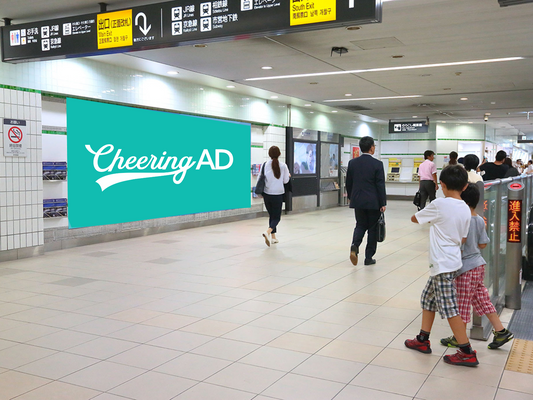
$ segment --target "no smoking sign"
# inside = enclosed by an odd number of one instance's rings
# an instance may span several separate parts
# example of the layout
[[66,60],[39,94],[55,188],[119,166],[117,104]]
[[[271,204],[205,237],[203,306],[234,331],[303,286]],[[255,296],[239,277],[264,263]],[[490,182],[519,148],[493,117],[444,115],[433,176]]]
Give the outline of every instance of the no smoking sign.
[[8,136],[10,141],[15,144],[19,143],[21,142],[23,137],[23,133],[21,129],[19,127],[15,126],[11,128],[10,128],[8,132]]
[[4,140],[4,156],[15,157],[26,157],[27,149],[26,143],[27,141],[26,136],[27,122],[23,120],[4,118],[3,122]]

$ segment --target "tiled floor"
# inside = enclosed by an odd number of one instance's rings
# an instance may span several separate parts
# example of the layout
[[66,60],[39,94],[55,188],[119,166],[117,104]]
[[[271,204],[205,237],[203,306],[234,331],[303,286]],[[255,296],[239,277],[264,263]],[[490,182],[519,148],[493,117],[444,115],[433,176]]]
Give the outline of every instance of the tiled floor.
[[[386,214],[388,231],[386,241],[378,246],[377,265],[353,267],[347,258],[354,224],[352,210],[341,208],[284,217],[279,227],[279,243],[267,249],[261,236],[266,227],[266,219],[244,221],[48,253],[41,257],[0,264],[0,400],[127,400],[275,400],[387,400],[416,399],[439,400],[533,400],[533,376],[503,370],[510,347],[489,351],[485,342],[473,341],[481,363],[477,369],[450,366],[441,361],[448,350],[437,343],[439,338],[451,334],[445,322],[437,320],[432,334],[434,354],[424,355],[405,348],[402,342],[417,333],[420,325],[419,295],[427,277],[427,230],[408,221],[415,208],[407,202],[391,202]],[[504,321],[511,317],[508,311],[503,314]]]

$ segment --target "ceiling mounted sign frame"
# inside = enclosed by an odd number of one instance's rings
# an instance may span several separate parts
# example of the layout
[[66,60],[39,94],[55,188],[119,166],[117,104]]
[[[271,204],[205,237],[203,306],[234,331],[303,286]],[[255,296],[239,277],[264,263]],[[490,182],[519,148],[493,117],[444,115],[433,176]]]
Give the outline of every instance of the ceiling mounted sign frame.
[[359,24],[380,23],[382,10],[381,0],[247,0],[185,1],[181,0],[134,7],[120,10],[82,15],[1,27],[2,61],[12,63],[88,56],[212,42],[226,40],[234,40],[301,32]]

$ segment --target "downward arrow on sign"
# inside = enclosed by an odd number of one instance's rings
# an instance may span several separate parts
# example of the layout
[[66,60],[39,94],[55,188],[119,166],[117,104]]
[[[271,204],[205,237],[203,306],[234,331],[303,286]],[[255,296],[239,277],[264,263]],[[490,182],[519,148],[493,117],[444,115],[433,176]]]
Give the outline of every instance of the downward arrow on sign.
[[[138,26],[142,33],[146,36],[150,30],[151,28],[151,23],[147,28],[146,23],[147,25],[147,19],[146,15],[142,12],[141,12],[137,14],[135,18],[135,25]],[[142,22],[144,22],[143,26],[139,26],[138,19],[139,21],[139,17],[142,17],[144,21]]]

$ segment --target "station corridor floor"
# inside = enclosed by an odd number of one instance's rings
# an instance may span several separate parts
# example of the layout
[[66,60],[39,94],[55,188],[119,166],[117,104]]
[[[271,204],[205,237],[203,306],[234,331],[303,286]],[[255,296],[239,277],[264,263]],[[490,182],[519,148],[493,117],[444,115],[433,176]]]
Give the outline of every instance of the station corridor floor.
[[[378,248],[377,265],[352,267],[348,257],[354,223],[353,210],[342,208],[283,216],[279,228],[279,243],[267,248],[261,235],[268,225],[266,217],[51,252],[36,258],[0,263],[0,399],[35,400],[194,400],[355,400],[460,399],[533,400],[533,376],[504,369],[511,345],[488,351],[486,342],[472,341],[481,362],[478,368],[448,366],[441,357],[451,351],[439,344],[439,338],[450,335],[446,322],[437,317],[432,334],[433,352],[430,356],[404,348],[403,341],[418,333],[420,325],[419,295],[427,278],[428,229],[409,222],[415,207],[408,202],[391,201],[386,213],[387,239]],[[505,309],[501,320],[508,322],[512,313]]]

